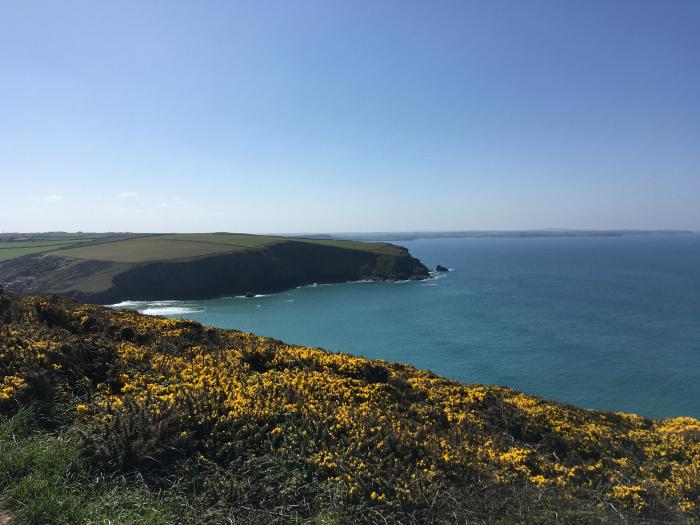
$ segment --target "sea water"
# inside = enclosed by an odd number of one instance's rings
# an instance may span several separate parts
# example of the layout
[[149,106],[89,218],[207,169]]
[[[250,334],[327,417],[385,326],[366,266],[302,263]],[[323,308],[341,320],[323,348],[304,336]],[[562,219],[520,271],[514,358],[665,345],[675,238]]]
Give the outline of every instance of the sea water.
[[187,318],[218,327],[241,329],[293,343],[406,363],[464,382],[503,385],[550,399],[586,407],[637,413],[651,417],[700,416],[700,234],[614,236],[610,237],[485,238],[431,239],[398,242],[432,268],[439,263],[454,270],[428,281],[397,283],[356,283],[308,286],[266,296],[195,301],[124,302],[120,305],[150,314]]

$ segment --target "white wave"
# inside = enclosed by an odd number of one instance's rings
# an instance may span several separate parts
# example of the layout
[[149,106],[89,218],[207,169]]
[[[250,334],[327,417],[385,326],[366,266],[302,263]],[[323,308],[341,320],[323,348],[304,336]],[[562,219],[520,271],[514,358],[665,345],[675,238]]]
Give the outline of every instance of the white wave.
[[144,301],[126,300],[119,303],[117,303],[107,306],[114,308],[119,308],[136,309],[154,306],[157,307],[162,307],[182,305],[184,301],[174,300]]
[[112,308],[130,308],[136,307],[144,303],[140,301],[127,301],[129,300],[109,305],[108,306]]
[[363,279],[359,280],[349,281],[330,283],[315,283],[304,285],[297,286],[296,289],[313,288],[325,287],[341,285],[354,284],[361,284],[382,282],[377,280],[367,279]]
[[198,308],[181,301],[173,300],[149,301],[138,301],[129,300],[109,305],[109,307],[113,308],[134,310],[140,313],[148,315],[163,315],[165,316],[180,315],[203,312],[204,308]]
[[173,315],[179,315],[195,313],[199,313],[205,311],[202,309],[197,309],[188,307],[168,306],[163,306],[161,307],[148,307],[144,309],[139,309],[139,313],[150,315],[162,315],[166,316]]

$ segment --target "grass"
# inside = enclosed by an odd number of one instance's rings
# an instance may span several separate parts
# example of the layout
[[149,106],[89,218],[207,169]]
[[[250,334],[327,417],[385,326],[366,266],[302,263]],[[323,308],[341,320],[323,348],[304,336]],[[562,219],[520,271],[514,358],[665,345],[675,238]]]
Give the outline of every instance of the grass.
[[12,241],[0,241],[0,261],[31,254],[47,253],[81,259],[128,263],[133,263],[187,259],[245,250],[258,249],[279,243],[293,241],[330,246],[341,248],[368,251],[390,255],[399,253],[397,247],[388,243],[362,242],[342,240],[324,240],[232,233],[205,233],[201,234],[135,234],[102,236],[96,238],[84,236],[73,238],[40,238],[32,240]]
[[65,246],[86,241],[93,240],[90,238],[78,238],[74,239],[48,240],[7,241],[0,241],[0,249],[21,248],[44,247],[48,247]]
[[74,245],[90,239],[64,239],[59,241],[42,240],[28,241],[0,241],[0,261],[31,254],[47,252]]
[[85,441],[75,426],[58,425],[28,405],[10,418],[0,417],[0,509],[7,509],[14,525],[69,525],[93,523],[164,525],[175,522],[175,509],[181,507],[177,499],[164,497],[150,490],[136,479],[107,475],[87,462],[84,453]]
[[356,249],[372,251],[383,250],[391,250],[396,248],[389,243],[375,242],[366,242],[342,240],[309,239],[301,237],[270,236],[266,235],[237,234],[225,233],[215,233],[213,234],[185,234],[165,235],[162,237],[177,240],[185,240],[229,245],[244,248],[257,248],[281,242],[286,242],[291,240],[301,242],[352,249]]
[[101,243],[56,251],[54,255],[91,260],[131,263],[183,259],[213,255],[233,251],[229,246],[204,242],[171,239],[163,236],[148,237]]
[[240,248],[257,248],[289,239],[284,237],[276,236],[241,234],[218,233],[210,234],[204,234],[179,234],[163,235],[162,237],[172,240],[183,241],[200,242],[225,245]]
[[[249,471],[243,470],[236,476],[213,475],[209,481],[195,475],[187,479],[173,478],[150,484],[141,476],[135,473],[123,474],[111,472],[92,461],[89,454],[90,443],[85,437],[86,428],[79,423],[56,420],[41,413],[34,405],[23,406],[13,417],[0,416],[0,518],[10,518],[11,525],[152,525],[236,523],[246,525],[275,522],[314,525],[336,525],[341,523],[334,512],[323,510],[307,519],[286,520],[293,502],[285,509],[255,510],[240,508],[233,515],[227,507],[212,502],[206,482],[227,483],[231,491],[250,491]],[[283,464],[262,460],[248,466],[265,475],[267,480],[284,478],[281,495],[270,491],[267,497],[292,501],[296,496],[295,490],[302,488],[305,483],[301,473]]]
[[72,248],[68,247],[53,253],[57,255],[82,259],[129,263],[180,260],[234,252],[244,250],[259,249],[280,243],[292,241],[338,247],[339,248],[369,251],[387,254],[398,254],[398,248],[390,244],[347,241],[324,240],[241,234],[159,234],[144,237],[116,240],[100,241]]

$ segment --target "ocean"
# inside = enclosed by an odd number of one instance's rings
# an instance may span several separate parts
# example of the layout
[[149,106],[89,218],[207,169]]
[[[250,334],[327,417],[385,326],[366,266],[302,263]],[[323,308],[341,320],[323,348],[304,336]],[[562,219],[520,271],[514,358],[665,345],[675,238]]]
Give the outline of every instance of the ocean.
[[267,296],[190,301],[125,302],[118,305],[151,314],[192,319],[207,325],[244,330],[298,344],[411,364],[463,382],[503,385],[549,399],[585,407],[635,413],[650,417],[700,416],[700,234],[634,235],[619,237],[472,238],[398,241],[431,268],[440,263],[454,270],[428,281],[395,283],[355,283],[309,286]]

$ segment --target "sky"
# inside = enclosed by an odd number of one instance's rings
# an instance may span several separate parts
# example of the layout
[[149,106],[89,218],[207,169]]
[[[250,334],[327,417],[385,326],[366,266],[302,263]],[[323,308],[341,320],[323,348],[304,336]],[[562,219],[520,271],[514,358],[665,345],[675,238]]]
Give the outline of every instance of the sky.
[[0,231],[140,231],[333,232],[566,228],[587,229],[700,229],[700,3],[696,0],[476,1],[195,1],[0,1]]

